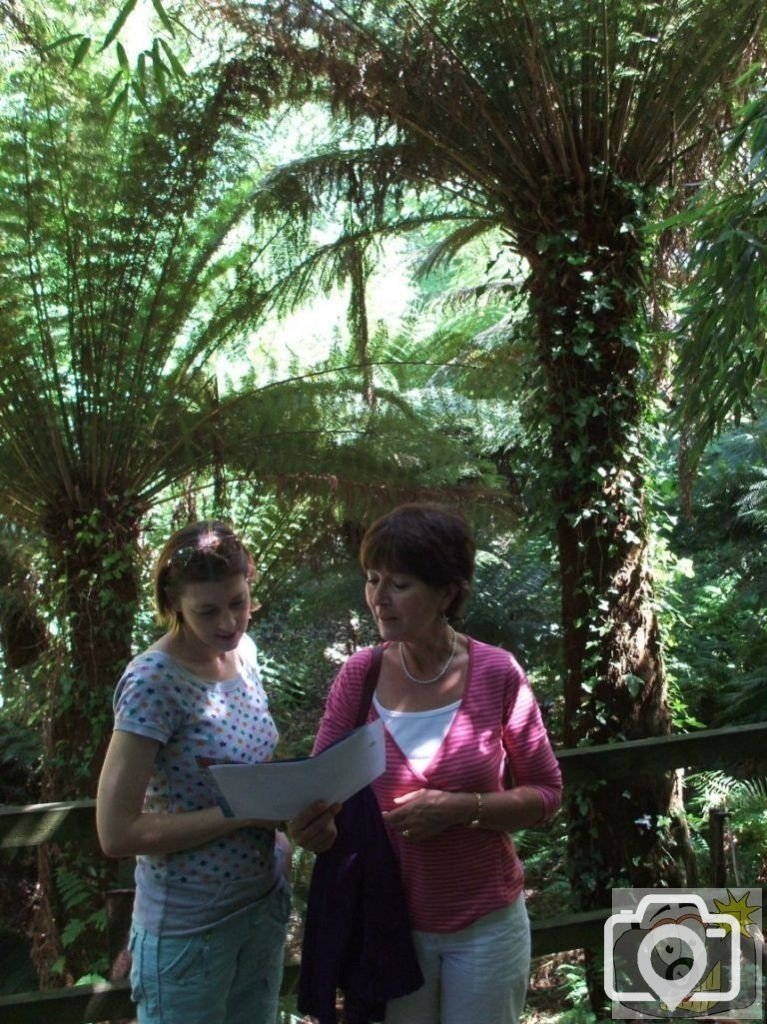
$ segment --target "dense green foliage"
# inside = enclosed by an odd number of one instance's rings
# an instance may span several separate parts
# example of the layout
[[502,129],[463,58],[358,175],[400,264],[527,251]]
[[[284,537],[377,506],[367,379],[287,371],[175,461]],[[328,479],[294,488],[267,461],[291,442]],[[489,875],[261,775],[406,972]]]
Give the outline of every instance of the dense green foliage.
[[[244,36],[246,48],[269,65],[289,102],[325,97],[356,126],[372,125],[374,133],[366,149],[341,148],[303,166],[312,188],[358,183],[354,196],[366,227],[384,229],[401,205],[402,181],[410,181],[426,215],[433,193],[458,223],[442,251],[449,254],[493,227],[526,265],[524,329],[533,358],[518,394],[534,413],[546,458],[541,465],[549,494],[547,513],[556,541],[561,592],[565,743],[572,745],[669,733],[673,723],[650,565],[652,530],[647,489],[653,398],[669,351],[658,321],[647,314],[663,283],[666,257],[677,240],[647,231],[661,213],[673,209],[686,185],[707,161],[718,164],[712,129],[727,104],[723,83],[736,77],[755,38],[761,7],[754,3],[627,4],[620,2],[453,3],[287,0],[266,6],[222,0],[221,7]],[[568,801],[569,871],[582,908],[604,905],[613,885],[684,885],[692,861],[676,778],[598,785]],[[507,324],[518,311],[518,289],[507,283]],[[595,975],[589,987],[596,1006],[604,994]],[[513,352],[519,332],[509,331],[501,348]]]
[[[132,650],[155,635],[147,584],[152,557],[171,527],[200,515],[231,517],[257,555],[261,611],[253,625],[286,754],[307,753],[327,686],[342,658],[371,638],[355,558],[362,530],[373,515],[407,496],[436,497],[463,505],[476,525],[481,549],[466,631],[514,650],[529,671],[559,745],[762,719],[767,643],[767,497],[764,371],[764,196],[767,108],[758,74],[732,83],[756,42],[759,4],[713,0],[669,4],[544,0],[538,3],[219,3],[216,16],[154,3],[158,18],[137,58],[123,44],[137,5],[92,3],[70,13],[50,0],[20,11],[0,6],[14,58],[0,76],[0,492],[0,647],[0,758],[4,803],[90,794],[108,732],[113,678]],[[665,786],[641,792],[616,816],[613,795],[520,840],[542,913],[596,899],[633,858],[642,878],[675,877],[665,816],[678,797]],[[63,857],[44,880],[49,944],[35,953],[42,978],[107,967],[84,939],[103,926],[100,867]],[[764,764],[694,781],[688,793],[693,846],[705,873],[707,809],[726,800],[743,875],[765,877]],[[713,182],[684,216],[667,219],[703,175]],[[397,259],[410,304],[386,309]],[[658,818],[640,853],[631,823],[641,811]],[[564,978],[574,1001],[584,999],[582,973]],[[187,45],[194,12],[205,51]],[[0,903],[0,917],[21,928],[15,909]],[[307,307],[311,331],[288,316]],[[15,879],[21,892],[32,871],[26,862]]]

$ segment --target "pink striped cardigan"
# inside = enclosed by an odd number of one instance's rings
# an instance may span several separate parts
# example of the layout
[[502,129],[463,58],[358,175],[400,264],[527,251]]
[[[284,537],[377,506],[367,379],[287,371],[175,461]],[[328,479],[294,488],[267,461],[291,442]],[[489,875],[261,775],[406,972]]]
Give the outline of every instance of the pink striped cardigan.
[[[395,798],[416,789],[427,788],[458,792],[474,791],[489,792],[502,790],[505,763],[515,784],[535,787],[542,796],[545,818],[557,811],[561,797],[561,775],[529,683],[512,654],[470,638],[467,682],[459,710],[441,747],[423,774],[414,770],[387,731],[386,736],[387,770],[373,785],[381,810],[392,809]],[[412,926],[419,931],[450,932],[466,927],[480,917],[513,902],[522,890],[523,869],[510,836],[502,831],[455,826],[424,842],[408,843],[398,833],[388,830],[406,888]],[[324,749],[354,727],[365,678],[372,656],[372,647],[356,652],[344,665],[330,689],[315,744],[315,752]],[[368,720],[379,717],[371,705]]]

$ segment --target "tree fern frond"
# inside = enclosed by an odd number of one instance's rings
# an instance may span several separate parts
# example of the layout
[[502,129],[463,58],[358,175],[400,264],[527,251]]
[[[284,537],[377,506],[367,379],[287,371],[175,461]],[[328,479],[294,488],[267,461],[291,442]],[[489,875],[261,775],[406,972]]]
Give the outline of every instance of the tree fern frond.
[[423,277],[431,273],[441,265],[452,260],[459,251],[480,236],[497,227],[497,221],[487,218],[478,218],[467,224],[462,224],[432,247],[423,259],[418,269],[419,276]]
[[767,471],[762,467],[756,467],[755,472],[763,478],[751,484],[743,495],[736,503],[739,516],[745,520],[751,521],[762,527],[767,529]]
[[762,641],[761,646],[757,643],[750,652],[749,662],[757,666],[743,672],[739,677],[736,685],[728,687],[723,695],[726,700],[726,724],[746,723],[762,721],[764,717],[763,706],[763,697],[767,683],[767,664],[763,659],[767,649],[767,643]]
[[56,886],[66,909],[71,910],[87,902],[91,896],[90,889],[86,881],[82,876],[71,871],[61,866],[56,873]]
[[[544,181],[571,182],[575,191],[588,191],[595,171],[604,189],[612,172],[623,178],[629,166],[643,181],[660,181],[685,144],[692,116],[716,88],[728,53],[743,49],[758,25],[759,3],[742,0],[736,13],[725,3],[662,5],[521,4],[441,5],[425,1],[410,4],[333,2],[276,3],[265,10],[233,0],[223,0],[221,7],[260,40],[266,35],[275,62],[283,62],[291,83],[324,78],[333,102],[356,122],[367,116],[385,128],[395,123],[404,136],[418,143],[423,157],[443,162],[443,180],[459,178],[479,186],[488,210],[501,211],[512,230],[527,232],[532,221],[556,223],[556,211],[542,205],[541,186]],[[722,16],[740,33],[738,44],[714,27]]]
[[[255,193],[249,147],[235,149],[232,130],[245,106],[251,67],[241,59],[201,72],[164,100],[156,98],[145,108],[128,108],[120,133],[108,123],[97,77],[57,80],[45,66],[25,72],[26,93],[4,107],[0,253],[0,325],[16,342],[0,356],[0,420],[5,438],[0,465],[7,514],[41,515],[45,503],[81,505],[128,490],[137,502],[165,486],[176,454],[181,472],[189,471],[187,459],[210,460],[209,427],[216,410],[206,397],[208,357],[256,324],[264,309],[263,236],[233,234],[251,208]],[[187,423],[165,450],[153,441],[162,422]],[[189,442],[205,435],[207,446]]]
[[282,275],[270,283],[266,296],[268,308],[278,312],[285,312],[319,292],[328,292],[344,280],[349,263],[349,254],[359,247],[373,246],[388,238],[397,238],[404,234],[416,232],[437,222],[448,223],[465,218],[465,214],[446,212],[435,218],[431,213],[418,213],[392,218],[383,223],[372,225],[360,224],[342,233],[330,242],[316,246],[298,255],[291,245],[287,252],[272,251],[271,255]]
[[694,790],[705,807],[725,807],[730,810],[747,811],[767,811],[767,778],[758,776],[747,778],[737,778],[718,770],[691,773],[686,780],[688,785]]
[[734,809],[747,812],[760,811],[767,814],[767,777],[757,777],[742,779],[742,786],[736,791],[732,804]]
[[699,797],[704,807],[719,807],[726,804],[738,785],[738,780],[721,770],[711,770],[692,773],[686,776],[686,783]]

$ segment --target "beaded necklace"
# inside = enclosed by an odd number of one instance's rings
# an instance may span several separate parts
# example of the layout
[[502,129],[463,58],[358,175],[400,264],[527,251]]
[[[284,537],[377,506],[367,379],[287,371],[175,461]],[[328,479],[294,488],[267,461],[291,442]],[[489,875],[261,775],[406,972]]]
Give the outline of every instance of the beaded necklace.
[[407,678],[412,682],[419,685],[428,685],[436,682],[442,678],[448,670],[452,662],[456,652],[457,642],[457,635],[452,626],[448,626],[452,635],[452,641],[450,653],[445,663],[439,672],[431,678],[427,679],[421,679],[417,678],[411,674],[407,667],[403,650],[403,644],[399,641],[399,656],[402,669]]

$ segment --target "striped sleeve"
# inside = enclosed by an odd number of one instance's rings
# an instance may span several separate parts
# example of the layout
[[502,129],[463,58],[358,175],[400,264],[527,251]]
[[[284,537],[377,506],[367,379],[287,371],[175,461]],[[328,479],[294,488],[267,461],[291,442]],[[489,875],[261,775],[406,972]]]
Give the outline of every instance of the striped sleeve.
[[511,694],[512,698],[503,732],[503,743],[506,753],[508,774],[513,785],[532,787],[540,793],[544,807],[544,819],[551,817],[560,806],[562,794],[562,780],[560,767],[552,749],[537,701],[525,674],[510,655]]
[[356,727],[358,711],[368,669],[372,659],[372,648],[366,648],[353,654],[341,669],[332,684],[327,697],[325,707],[313,748],[315,754],[325,749]]

